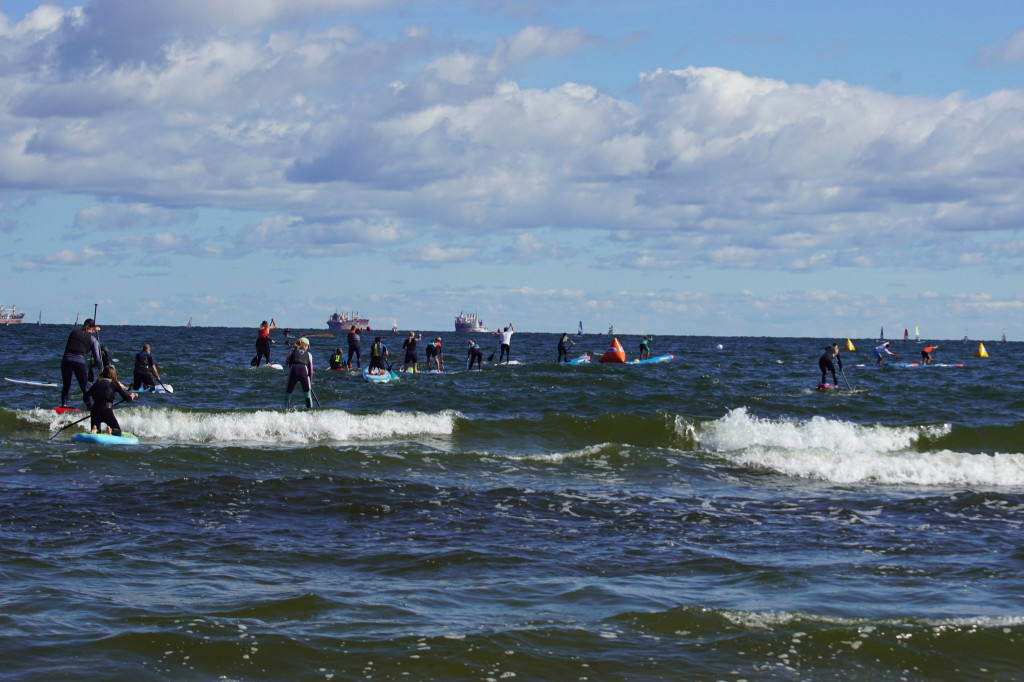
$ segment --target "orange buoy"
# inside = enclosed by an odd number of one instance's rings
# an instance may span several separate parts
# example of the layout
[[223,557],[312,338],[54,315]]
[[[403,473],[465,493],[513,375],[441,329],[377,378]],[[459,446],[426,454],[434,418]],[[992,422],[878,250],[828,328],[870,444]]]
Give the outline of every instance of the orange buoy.
[[599,360],[600,363],[625,363],[626,355],[624,350],[617,338],[613,338],[612,342],[606,351]]

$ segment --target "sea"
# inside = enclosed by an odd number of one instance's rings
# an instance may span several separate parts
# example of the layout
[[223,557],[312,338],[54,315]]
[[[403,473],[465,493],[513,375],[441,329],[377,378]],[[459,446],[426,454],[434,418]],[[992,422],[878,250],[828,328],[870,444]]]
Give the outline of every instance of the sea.
[[[836,389],[816,390],[823,346],[848,339],[655,336],[651,352],[668,363],[597,364],[611,336],[575,336],[571,357],[592,353],[595,363],[568,366],[556,364],[558,334],[519,332],[511,340],[511,364],[497,366],[495,336],[423,330],[424,339],[442,336],[447,372],[406,374],[387,384],[367,384],[357,372],[326,370],[328,355],[345,340],[312,335],[315,406],[284,408],[287,371],[251,366],[256,328],[103,326],[100,335],[122,377],[130,380],[134,354],[148,342],[170,394],[145,394],[115,409],[122,426],[141,440],[135,447],[71,443],[84,412],[58,416],[59,389],[1,382],[0,399],[0,679],[9,680],[1024,680],[1024,387],[1021,342],[985,342],[989,358],[974,357],[979,341],[939,340],[935,367],[875,365],[872,339],[851,338]],[[0,365],[5,378],[57,382],[68,325],[0,327]],[[466,371],[465,358],[470,337],[486,349],[482,371]],[[917,362],[923,344],[896,340],[897,362]],[[271,359],[283,362],[289,342],[277,330]],[[637,357],[640,336],[619,335],[630,359]],[[382,333],[394,356],[406,334]],[[363,336],[365,363],[372,333]],[[71,404],[83,406],[75,384]]]

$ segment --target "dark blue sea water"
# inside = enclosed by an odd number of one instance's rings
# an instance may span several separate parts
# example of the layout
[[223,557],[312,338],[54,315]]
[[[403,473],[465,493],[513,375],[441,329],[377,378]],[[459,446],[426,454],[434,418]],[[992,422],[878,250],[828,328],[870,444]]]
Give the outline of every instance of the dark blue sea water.
[[[75,425],[48,439],[73,418],[54,415],[60,389],[0,385],[0,677],[6,680],[401,680],[666,679],[737,680],[1020,679],[1024,674],[1024,394],[1018,343],[986,343],[990,358],[973,358],[978,342],[942,341],[936,359],[964,367],[876,368],[866,338],[843,356],[842,390],[818,391],[817,357],[826,342],[846,339],[658,337],[653,352],[676,356],[667,364],[557,366],[554,334],[517,333],[511,346],[514,365],[464,372],[467,337],[444,332],[449,373],[406,375],[387,385],[369,385],[357,373],[318,371],[313,382],[321,408],[283,410],[286,372],[252,368],[254,329],[105,327],[100,336],[128,376],[135,350],[148,341],[173,395],[147,395],[117,410],[123,426],[142,441],[132,448],[70,444]],[[0,328],[3,377],[57,381],[67,326]],[[313,338],[314,361],[321,370],[338,339]],[[584,336],[575,349],[602,353],[609,337]],[[920,344],[896,344],[902,360],[919,358]],[[640,338],[619,336],[632,358]],[[273,359],[284,360],[284,339],[278,334]],[[478,336],[490,355],[494,337]]]

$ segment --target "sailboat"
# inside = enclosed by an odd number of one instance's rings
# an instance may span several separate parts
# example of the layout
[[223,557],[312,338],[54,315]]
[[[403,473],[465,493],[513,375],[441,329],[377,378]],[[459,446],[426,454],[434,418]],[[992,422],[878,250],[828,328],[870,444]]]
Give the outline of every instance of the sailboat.
[[608,330],[608,334],[611,336],[615,335],[614,334],[614,330],[612,325],[610,323]]
[[905,328],[904,333],[903,341],[908,343],[909,339],[909,332],[907,328]]
[[1006,338],[1005,329],[1004,327],[1002,334],[1002,339],[1001,339],[1003,343],[1006,343]]
[[397,334],[399,330],[397,323],[397,319],[393,319],[393,323],[392,332],[393,333]]
[[965,331],[963,338],[963,341],[966,342],[968,341],[968,333],[966,328]]
[[880,341],[884,341],[884,326],[880,328],[880,334],[879,339]]
[[186,325],[186,328],[192,328],[193,324],[192,326],[193,317],[192,319],[191,315]]
[[578,325],[578,329],[576,335],[578,336],[582,336],[583,334],[583,328],[582,321],[579,321]]
[[[37,326],[40,326],[42,317],[41,314],[41,309],[39,315],[37,322]],[[1005,330],[1004,332],[1004,342],[1005,340]]]
[[915,341],[919,343],[920,343],[920,335],[918,326],[915,325]]

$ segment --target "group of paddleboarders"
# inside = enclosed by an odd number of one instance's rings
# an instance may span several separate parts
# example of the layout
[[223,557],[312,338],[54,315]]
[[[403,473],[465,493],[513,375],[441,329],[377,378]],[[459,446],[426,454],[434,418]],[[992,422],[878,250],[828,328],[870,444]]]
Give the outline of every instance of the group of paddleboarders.
[[[113,410],[114,398],[119,396],[125,401],[134,400],[136,390],[143,388],[153,390],[160,379],[158,369],[149,344],[144,344],[140,352],[136,353],[131,389],[120,382],[111,358],[96,336],[100,329],[90,317],[81,326],[73,329],[69,335],[61,361],[62,390],[60,411],[66,410],[70,393],[72,376],[77,379],[86,407],[90,412],[91,433],[99,433],[104,426],[108,434],[121,435],[121,429]],[[99,378],[88,387],[90,360],[93,367],[101,367]]]
[[[836,375],[836,363],[842,372],[842,363],[838,342],[825,347],[818,361],[818,365],[822,373],[819,387],[828,387],[838,386]],[[876,360],[876,366],[881,365],[885,356],[899,357],[899,353],[894,353],[890,348],[892,342],[887,341],[873,348],[873,355]],[[921,350],[922,364],[927,365],[931,364],[935,361],[932,353],[938,349],[939,345],[928,345]],[[829,386],[826,382],[828,372],[832,374],[833,384]]]

